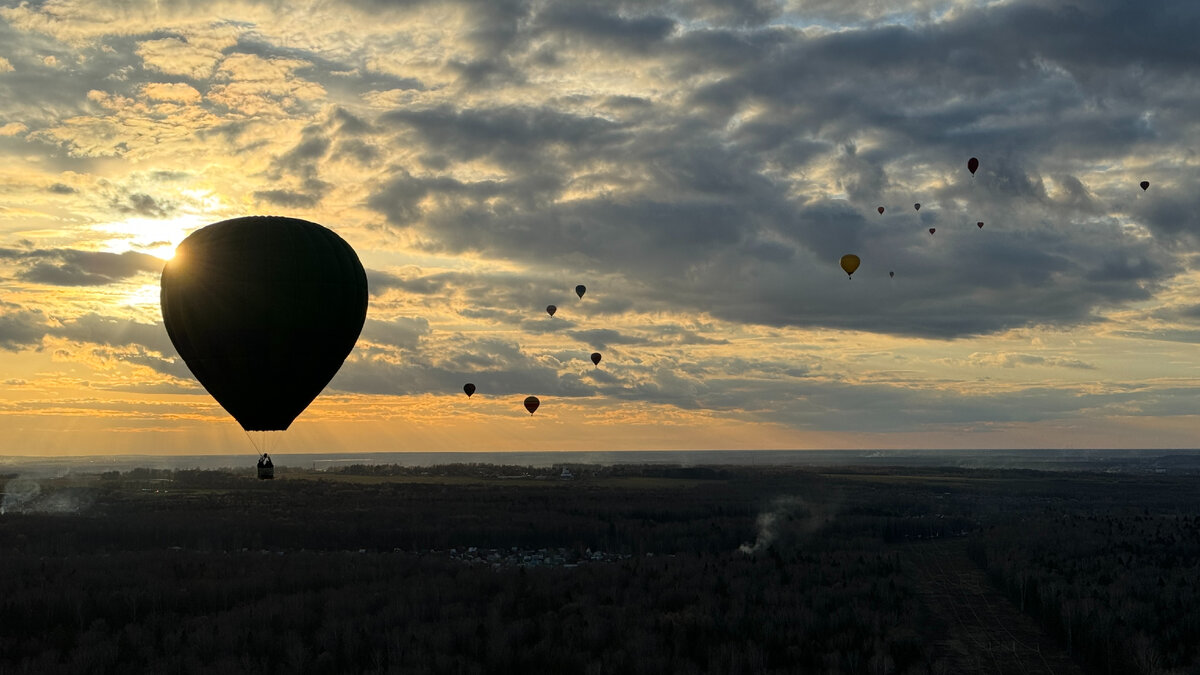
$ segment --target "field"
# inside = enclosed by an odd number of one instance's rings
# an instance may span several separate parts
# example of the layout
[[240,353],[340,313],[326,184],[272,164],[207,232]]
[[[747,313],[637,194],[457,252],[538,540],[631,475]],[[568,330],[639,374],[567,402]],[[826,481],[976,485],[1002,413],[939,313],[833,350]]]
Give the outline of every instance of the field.
[[138,470],[47,479],[7,476],[0,526],[0,672],[167,672],[674,673],[1200,673],[1199,515],[1195,475],[901,467],[570,466],[575,479],[560,480],[557,469],[469,464],[416,468],[359,465],[328,472],[280,467],[275,481],[256,481],[250,471]]

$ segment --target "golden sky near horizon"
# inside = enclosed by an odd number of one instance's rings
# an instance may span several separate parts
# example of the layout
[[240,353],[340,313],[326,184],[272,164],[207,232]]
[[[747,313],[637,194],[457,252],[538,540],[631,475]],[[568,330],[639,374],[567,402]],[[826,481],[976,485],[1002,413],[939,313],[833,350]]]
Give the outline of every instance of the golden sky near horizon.
[[[1197,447],[1200,319],[1198,258],[1195,47],[1183,20],[1162,23],[1119,2],[784,2],[360,1],[290,3],[57,0],[0,5],[0,455],[254,452],[239,426],[193,380],[165,334],[158,305],[158,274],[180,240],[204,225],[242,215],[278,213],[322,223],[353,245],[368,272],[371,305],[359,343],[329,387],[273,446],[280,452],[880,448]],[[843,253],[863,258],[851,281],[837,266]],[[531,418],[520,404],[530,393],[543,401]],[[1200,9],[1168,2],[1182,20]]]

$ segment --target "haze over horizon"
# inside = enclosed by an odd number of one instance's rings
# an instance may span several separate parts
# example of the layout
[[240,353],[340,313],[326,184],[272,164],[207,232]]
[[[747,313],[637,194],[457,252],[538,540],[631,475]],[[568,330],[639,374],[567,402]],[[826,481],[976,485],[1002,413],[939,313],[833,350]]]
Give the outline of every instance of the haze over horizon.
[[[298,3],[56,0],[0,4],[0,454],[252,453],[239,425],[198,385],[169,343],[159,308],[159,273],[177,244],[201,226],[242,215],[279,214],[321,223],[351,243],[366,269],[372,296],[363,333],[339,374],[276,445],[280,452],[749,449],[1196,448],[1200,443],[1200,275],[1197,44],[1200,4],[1185,2],[959,1],[451,1]],[[863,260],[850,281],[837,263],[846,252]],[[532,417],[521,406],[530,393],[542,400]]]

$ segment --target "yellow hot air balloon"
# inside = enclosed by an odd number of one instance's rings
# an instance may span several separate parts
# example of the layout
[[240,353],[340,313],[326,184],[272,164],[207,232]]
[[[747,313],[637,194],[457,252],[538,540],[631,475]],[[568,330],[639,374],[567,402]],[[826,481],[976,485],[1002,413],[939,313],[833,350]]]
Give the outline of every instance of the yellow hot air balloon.
[[853,254],[846,254],[841,257],[840,264],[842,268],[848,275],[848,277],[856,271],[861,262],[858,256]]

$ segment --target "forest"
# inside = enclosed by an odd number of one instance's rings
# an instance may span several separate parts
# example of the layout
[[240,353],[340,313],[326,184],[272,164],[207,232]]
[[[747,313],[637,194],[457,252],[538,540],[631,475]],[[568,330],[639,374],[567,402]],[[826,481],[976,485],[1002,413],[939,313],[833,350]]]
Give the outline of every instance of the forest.
[[918,467],[570,466],[571,480],[561,478],[561,468],[457,464],[419,467],[361,465],[321,471],[279,467],[275,481],[256,481],[252,470],[138,470],[42,478],[0,475],[5,492],[0,523],[0,673],[238,672],[357,673],[1200,673],[1200,509],[1196,502],[1198,474],[1012,470]]

